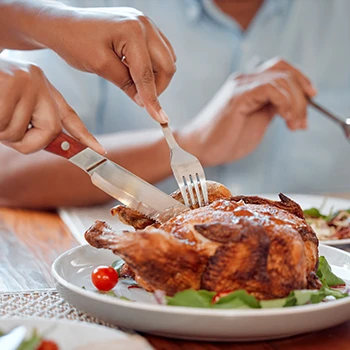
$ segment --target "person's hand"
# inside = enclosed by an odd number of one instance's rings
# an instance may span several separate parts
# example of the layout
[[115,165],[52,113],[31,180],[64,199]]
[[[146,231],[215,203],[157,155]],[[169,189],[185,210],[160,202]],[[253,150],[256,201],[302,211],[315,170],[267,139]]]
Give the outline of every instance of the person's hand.
[[[94,149],[101,154],[105,153],[104,149],[88,131],[77,115],[67,103],[57,90],[48,81],[40,68],[30,63],[0,58],[0,142],[22,153],[26,154],[34,152],[44,148],[55,138],[62,129],[62,126],[74,137],[82,143]],[[28,128],[30,124],[33,128]]]
[[315,95],[316,91],[308,78],[297,69],[283,60],[275,59],[267,62],[254,73],[250,74],[232,76],[227,81],[204,109],[188,127],[178,131],[178,141],[185,149],[197,156],[204,166],[214,166],[230,162],[246,156],[256,148],[262,139],[274,115],[278,114],[285,120],[289,130],[305,129],[307,125],[307,98]]
[[[132,8],[110,8],[76,9],[63,7],[60,11],[66,11],[64,16],[59,15],[55,16],[57,12],[53,12],[51,21],[42,34],[44,44],[52,49],[72,66],[80,70],[97,74],[113,83],[123,90],[128,96],[140,105],[145,107],[149,114],[156,120],[160,122],[167,122],[167,117],[160,105],[158,97],[167,87],[176,70],[175,62],[176,58],[173,48],[167,39],[150,19],[141,12]],[[44,17],[44,24],[47,12],[43,11],[40,16]]]

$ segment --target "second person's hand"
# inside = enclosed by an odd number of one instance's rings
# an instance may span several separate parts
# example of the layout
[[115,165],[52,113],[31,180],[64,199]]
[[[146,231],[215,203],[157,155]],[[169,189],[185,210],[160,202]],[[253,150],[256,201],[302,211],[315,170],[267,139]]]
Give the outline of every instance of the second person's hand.
[[242,158],[254,150],[260,143],[273,117],[278,113],[284,120],[291,131],[307,128],[307,98],[315,95],[316,91],[308,78],[299,70],[284,60],[274,59],[267,62],[254,73],[237,75],[230,77],[213,98],[190,124],[177,132],[178,141],[186,150],[197,156],[204,166],[214,166],[231,162]]

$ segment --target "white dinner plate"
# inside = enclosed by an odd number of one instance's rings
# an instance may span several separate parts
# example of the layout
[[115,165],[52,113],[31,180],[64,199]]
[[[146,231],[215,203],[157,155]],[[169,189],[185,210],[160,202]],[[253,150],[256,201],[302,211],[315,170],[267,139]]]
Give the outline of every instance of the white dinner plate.
[[0,330],[6,333],[15,327],[23,325],[27,328],[27,338],[30,338],[34,329],[42,336],[46,339],[54,341],[58,345],[60,350],[80,350],[84,349],[95,350],[110,350],[114,349],[127,350],[149,350],[153,349],[144,338],[137,335],[130,335],[118,330],[113,329],[97,325],[75,321],[47,319],[43,318],[31,318],[5,317],[0,319]]
[[[333,197],[312,195],[290,194],[285,194],[290,198],[301,206],[303,210],[308,209],[314,207],[320,210],[322,214],[326,215],[330,213],[331,211],[334,212],[338,210],[345,210],[350,209],[350,200],[339,198]],[[335,246],[350,245],[350,238],[346,239],[328,240],[320,240],[320,243]],[[278,200],[278,196],[275,194],[259,194],[259,196],[275,200]]]
[[[97,249],[85,244],[64,253],[56,259],[52,266],[53,275],[57,283],[56,287],[63,298],[79,309],[108,322],[140,331],[165,336],[188,339],[224,341],[248,341],[278,338],[319,330],[339,324],[350,318],[350,297],[317,304],[285,308],[267,309],[236,309],[220,310],[170,306],[156,304],[152,294],[140,289],[128,289],[124,281],[120,281],[114,290],[118,297],[122,295],[136,301],[129,301],[97,293],[91,282],[90,275],[93,269],[100,265],[109,265],[118,258],[109,250]],[[336,248],[320,245],[320,255],[324,255],[332,267],[333,271],[350,285],[350,254]]]

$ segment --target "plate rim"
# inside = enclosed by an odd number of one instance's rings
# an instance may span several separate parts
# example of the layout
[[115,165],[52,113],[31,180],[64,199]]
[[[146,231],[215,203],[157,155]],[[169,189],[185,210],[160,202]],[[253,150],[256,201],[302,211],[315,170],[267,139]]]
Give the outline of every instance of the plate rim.
[[319,238],[319,242],[324,245],[331,246],[337,246],[350,245],[350,238],[345,238],[345,239],[327,240],[320,240]]
[[[331,301],[332,302],[297,306],[284,308],[250,309],[219,309],[201,308],[177,306],[172,306],[157,304],[152,304],[144,302],[138,302],[128,301],[99,294],[93,292],[79,287],[61,277],[56,270],[56,267],[64,257],[75,252],[77,250],[90,249],[97,249],[87,244],[74,247],[57,257],[51,267],[51,271],[56,282],[68,289],[83,297],[93,299],[96,301],[101,301],[108,304],[145,311],[160,313],[166,312],[171,314],[194,315],[212,317],[225,317],[229,318],[233,317],[252,316],[256,317],[277,316],[293,314],[302,314],[306,312],[317,312],[321,310],[326,310],[335,306],[345,305],[350,303],[350,297]],[[350,259],[350,253],[328,245],[320,244],[327,249],[339,251]]]

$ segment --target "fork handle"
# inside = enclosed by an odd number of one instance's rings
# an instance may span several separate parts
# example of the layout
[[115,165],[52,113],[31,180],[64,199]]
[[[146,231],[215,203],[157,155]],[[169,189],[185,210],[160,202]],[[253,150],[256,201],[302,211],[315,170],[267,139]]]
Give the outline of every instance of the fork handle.
[[177,143],[169,126],[168,123],[161,123],[162,130],[167,143],[170,149],[175,149],[173,148],[179,147],[178,143]]
[[343,120],[332,113],[324,108],[325,107],[321,106],[317,103],[311,99],[308,99],[309,104],[316,109],[331,119],[335,122],[343,126],[343,125],[347,125],[346,124]]

